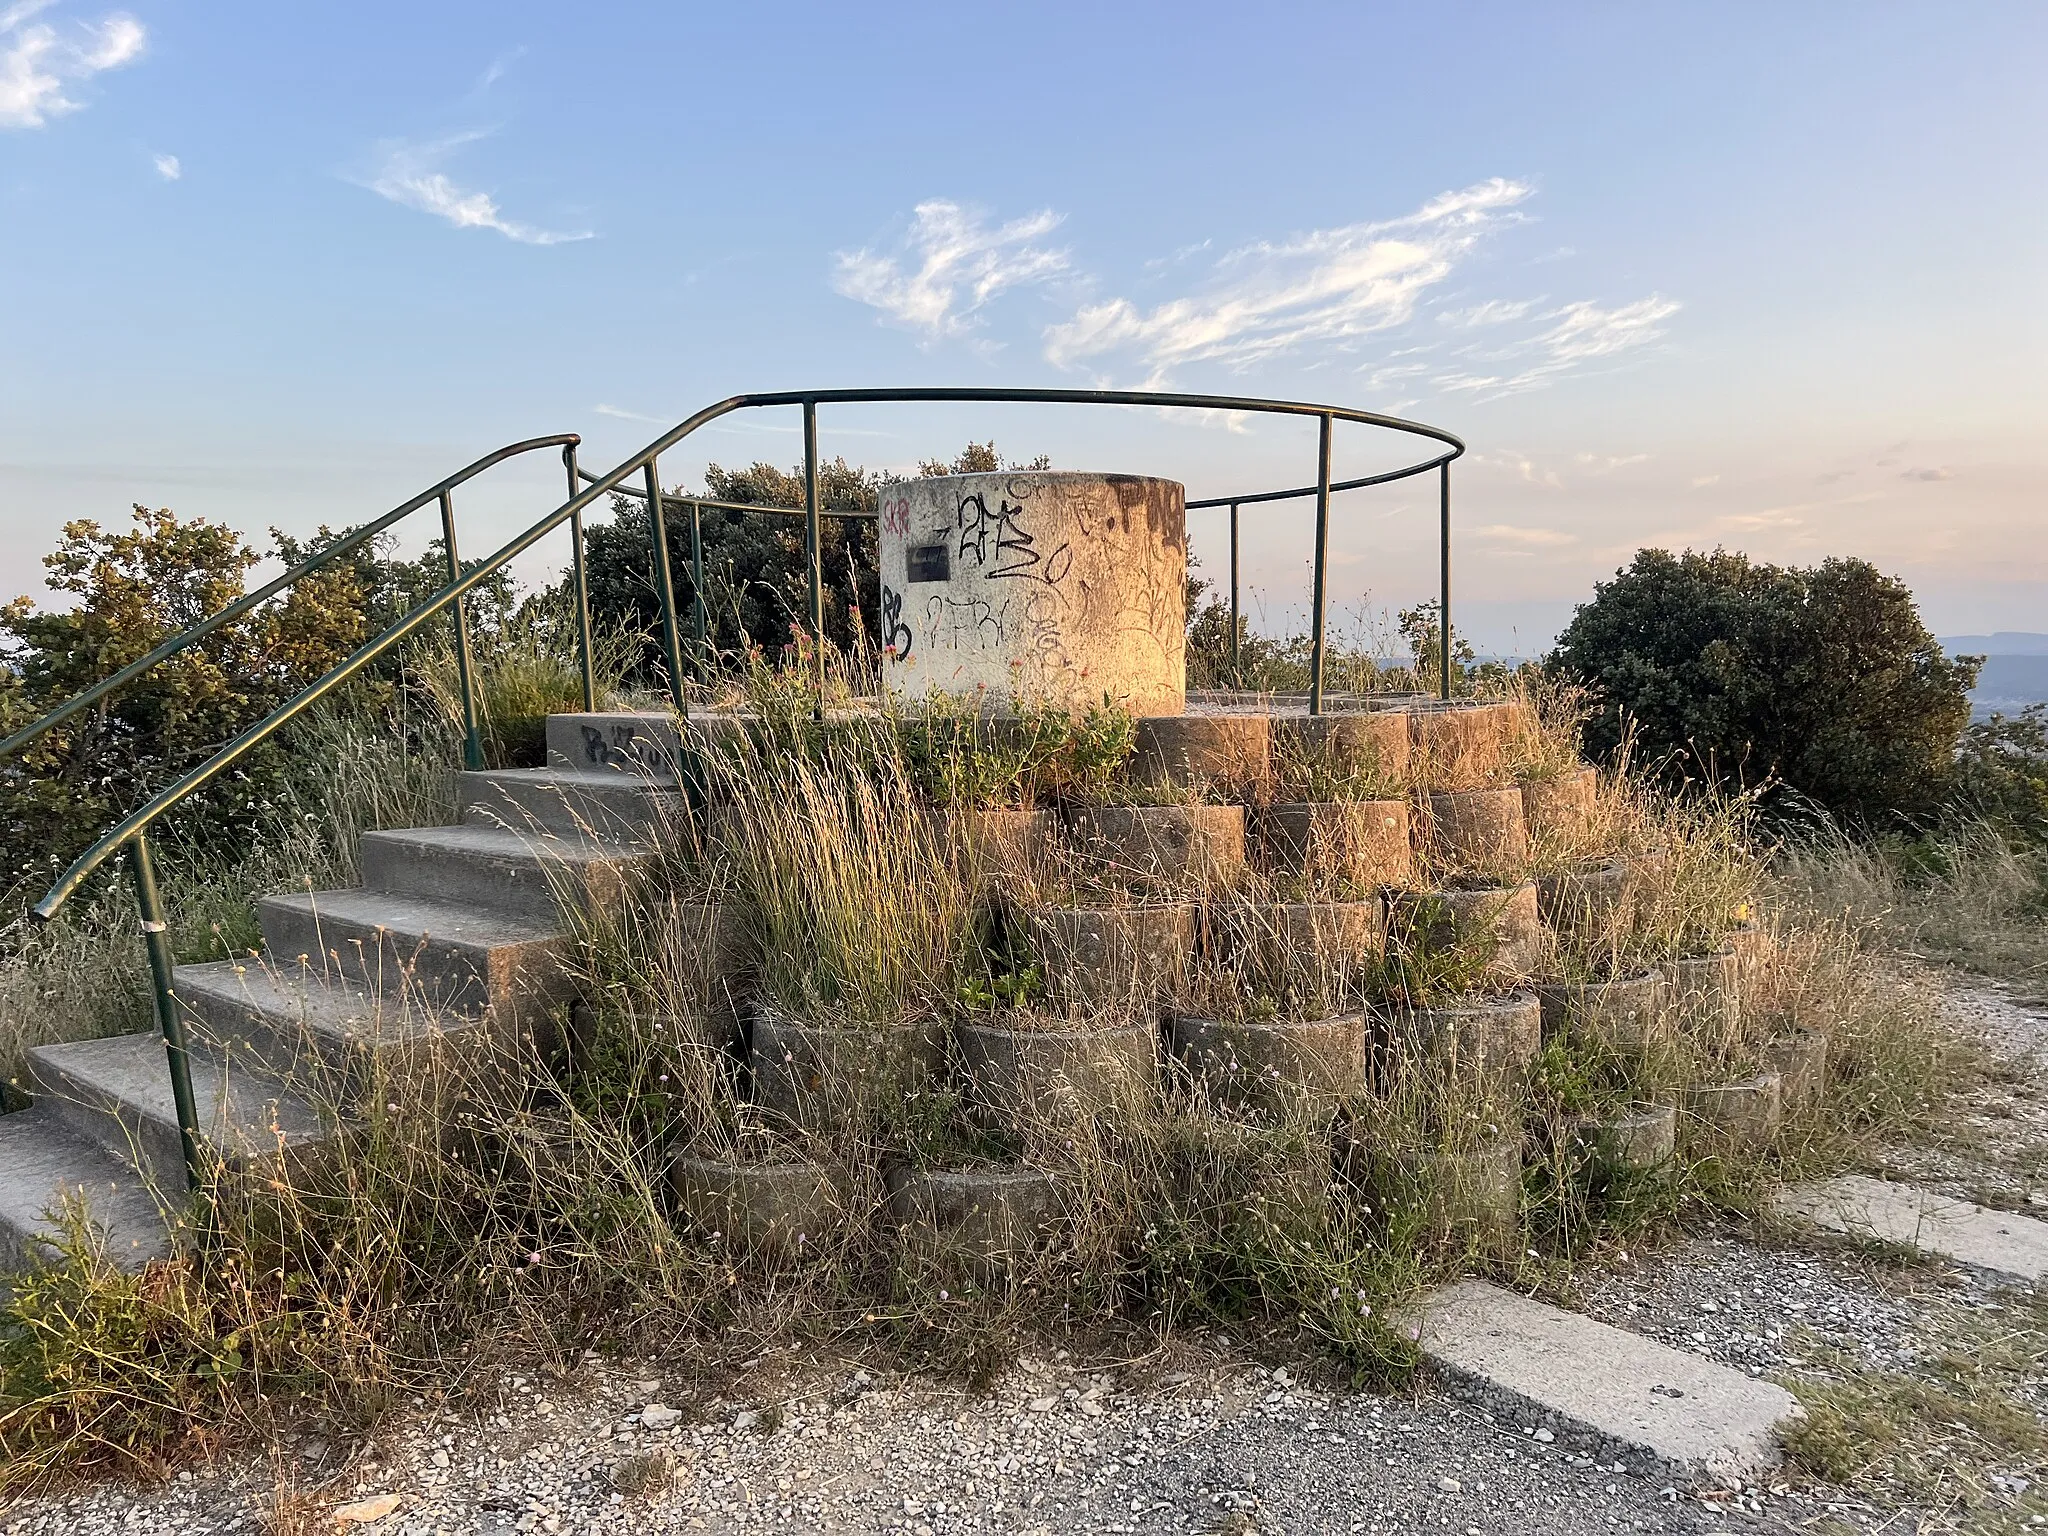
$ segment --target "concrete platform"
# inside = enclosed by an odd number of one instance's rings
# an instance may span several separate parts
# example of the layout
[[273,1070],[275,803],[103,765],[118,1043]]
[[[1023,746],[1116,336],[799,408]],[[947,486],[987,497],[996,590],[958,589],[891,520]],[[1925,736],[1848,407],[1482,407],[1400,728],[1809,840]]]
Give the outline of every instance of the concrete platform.
[[1777,1196],[1772,1206],[1776,1214],[1844,1235],[1899,1244],[1954,1261],[2011,1284],[2031,1284],[2048,1275],[2048,1223],[1938,1195],[1904,1184],[1851,1175],[1820,1183],[1788,1187]]
[[1548,1426],[1565,1443],[1587,1443],[1636,1467],[1649,1459],[1661,1473],[1728,1484],[1752,1478],[1780,1461],[1779,1428],[1803,1414],[1792,1394],[1776,1384],[1474,1279],[1449,1286],[1426,1299],[1416,1313],[1419,1345],[1430,1362],[1472,1395],[1511,1417]]

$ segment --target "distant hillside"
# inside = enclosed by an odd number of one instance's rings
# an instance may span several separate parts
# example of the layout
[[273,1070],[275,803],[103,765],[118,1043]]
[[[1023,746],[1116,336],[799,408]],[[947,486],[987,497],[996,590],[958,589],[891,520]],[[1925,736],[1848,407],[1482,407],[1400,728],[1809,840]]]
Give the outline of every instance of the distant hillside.
[[2029,632],[1997,632],[1992,634],[1941,637],[1938,642],[1952,655],[1969,654],[1993,656],[2048,656],[2048,634]]

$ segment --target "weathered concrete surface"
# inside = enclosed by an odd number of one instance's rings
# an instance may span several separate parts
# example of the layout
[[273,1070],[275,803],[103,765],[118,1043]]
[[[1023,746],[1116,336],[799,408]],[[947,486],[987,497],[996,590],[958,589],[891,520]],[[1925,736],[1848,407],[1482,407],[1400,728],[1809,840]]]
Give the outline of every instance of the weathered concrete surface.
[[1652,1456],[1677,1475],[1735,1482],[1775,1465],[1781,1457],[1777,1431],[1803,1412],[1785,1388],[1648,1339],[1479,1281],[1463,1281],[1439,1291],[1424,1302],[1416,1318],[1419,1344],[1432,1364],[1478,1395],[1615,1449]]
[[2031,1284],[2048,1275],[2048,1223],[1936,1195],[1909,1185],[1852,1175],[1819,1183],[1787,1187],[1773,1201],[1776,1213],[1846,1235],[1907,1245],[2016,1283]]
[[984,699],[994,708],[1015,700],[1080,709],[1110,696],[1140,716],[1179,715],[1185,703],[1185,490],[1176,482],[1135,476],[1062,472],[1010,472],[926,478],[885,488],[880,500],[880,599],[885,684],[894,693],[913,696],[936,692]]

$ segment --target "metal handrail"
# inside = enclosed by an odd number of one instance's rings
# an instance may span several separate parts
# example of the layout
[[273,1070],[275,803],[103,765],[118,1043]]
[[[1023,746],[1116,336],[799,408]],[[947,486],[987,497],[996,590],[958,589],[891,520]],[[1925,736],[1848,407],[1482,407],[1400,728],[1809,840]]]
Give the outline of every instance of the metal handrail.
[[[444,482],[402,510],[439,500],[449,555],[449,583],[307,687],[131,813],[76,859],[32,911],[39,920],[50,921],[88,877],[116,853],[127,848],[151,964],[157,1019],[163,1035],[190,1180],[199,1178],[199,1138],[187,1043],[173,988],[168,932],[152,868],[148,832],[157,820],[453,604],[460,627],[463,597],[566,521],[571,524],[575,545],[572,559],[584,658],[586,700],[594,709],[581,515],[638,470],[648,514],[672,694],[677,709],[687,715],[680,636],[664,523],[665,503],[678,500],[659,489],[658,457],[704,425],[740,409],[799,405],[803,413],[806,544],[811,629],[822,683],[824,625],[820,530],[825,513],[820,500],[816,412],[820,403],[1045,403],[1200,409],[1315,417],[1319,424],[1318,480],[1314,488],[1236,498],[1237,504],[1314,494],[1317,500],[1313,632],[1309,711],[1321,710],[1329,507],[1332,490],[1381,483],[1438,470],[1442,482],[1444,694],[1449,690],[1449,465],[1465,450],[1462,441],[1441,429],[1369,412],[1301,402],[1146,391],[940,388],[777,392],[733,396],[697,412],[603,476],[578,473],[574,438],[562,439],[571,497],[489,556],[464,569],[455,548],[450,490],[459,480]],[[1356,482],[1331,482],[1333,428],[1340,419],[1440,441],[1450,450],[1407,467]],[[466,699],[471,682],[465,635],[459,635]],[[361,530],[346,543],[351,548],[369,534]],[[331,559],[343,551],[335,545],[322,554]],[[730,502],[739,511],[765,510]]]
[[261,587],[202,620],[0,742],[0,759],[31,743],[67,719],[256,608],[306,576],[318,572],[379,535],[431,501],[443,501],[457,487],[500,462],[541,448],[562,447],[573,465],[573,451],[581,440],[579,434],[567,433],[528,439],[495,450],[378,518],[355,529]]

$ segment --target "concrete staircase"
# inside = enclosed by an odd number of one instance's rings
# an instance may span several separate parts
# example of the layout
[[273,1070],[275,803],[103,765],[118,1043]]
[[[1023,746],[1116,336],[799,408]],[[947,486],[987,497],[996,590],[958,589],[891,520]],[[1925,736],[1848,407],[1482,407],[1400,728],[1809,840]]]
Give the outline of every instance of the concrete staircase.
[[[233,1167],[276,1156],[308,1158],[343,1130],[352,1098],[377,1053],[413,1051],[467,1031],[531,1029],[565,999],[563,899],[583,890],[602,898],[650,853],[650,829],[687,812],[674,771],[679,731],[666,715],[554,716],[548,734],[550,768],[463,773],[458,825],[371,833],[361,843],[362,888],[274,895],[259,902],[263,955],[176,968],[175,991],[186,1018],[199,1123],[212,1148]],[[40,1047],[29,1054],[30,1109],[0,1117],[0,1268],[14,1267],[53,1235],[56,1212],[81,1201],[113,1260],[134,1267],[167,1252],[186,1203],[179,1133],[162,1039],[152,1032]]]

